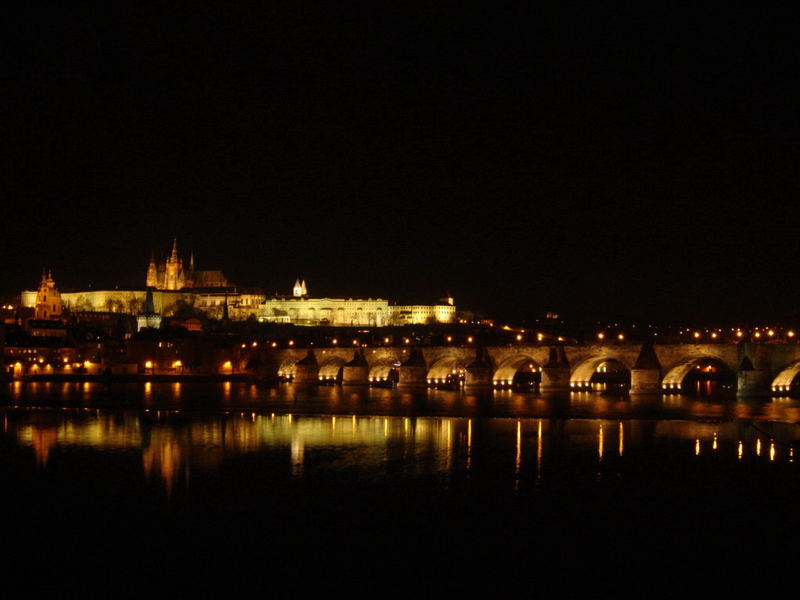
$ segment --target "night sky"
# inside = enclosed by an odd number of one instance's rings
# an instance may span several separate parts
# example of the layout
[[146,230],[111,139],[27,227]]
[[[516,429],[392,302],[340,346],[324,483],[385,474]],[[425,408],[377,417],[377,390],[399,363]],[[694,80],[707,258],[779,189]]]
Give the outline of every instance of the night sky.
[[150,252],[167,253],[174,234],[182,251],[194,250],[199,268],[221,268],[232,281],[288,294],[296,276],[306,278],[312,295],[385,297],[429,303],[451,290],[459,305],[481,309],[500,318],[526,319],[554,310],[568,317],[710,324],[796,321],[800,315],[800,209],[798,203],[798,47],[794,19],[758,7],[684,11],[667,4],[629,9],[607,2],[593,9],[562,3],[559,15],[497,2],[470,13],[461,2],[305,2],[197,3],[145,9],[143,3],[28,3],[6,18],[11,29],[3,85],[5,164],[0,293],[35,287],[42,267],[52,268],[60,288],[143,285]]

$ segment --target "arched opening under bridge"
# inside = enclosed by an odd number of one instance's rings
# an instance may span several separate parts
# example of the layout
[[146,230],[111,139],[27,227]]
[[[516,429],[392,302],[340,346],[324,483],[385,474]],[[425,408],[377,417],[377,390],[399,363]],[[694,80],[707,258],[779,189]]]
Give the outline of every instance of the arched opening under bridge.
[[662,380],[662,389],[666,392],[680,392],[702,396],[707,396],[736,390],[736,374],[727,364],[715,357],[697,357],[684,360],[670,369]]
[[369,379],[370,385],[379,386],[383,385],[387,386],[391,386],[399,381],[399,371],[400,362],[379,364],[378,364],[371,367],[369,371]]
[[294,377],[295,371],[295,366],[299,359],[297,358],[286,358],[279,367],[278,372],[278,377],[280,381],[292,381]]
[[328,359],[319,366],[319,380],[321,384],[332,384],[341,383],[342,379],[342,368],[346,361],[339,357],[333,357]]
[[771,390],[778,395],[796,395],[800,396],[800,360],[782,368],[771,384]]
[[571,374],[570,387],[574,390],[591,390],[605,392],[616,392],[628,389],[630,385],[631,377],[629,366],[616,358],[606,357],[591,357],[578,364]]
[[463,361],[457,357],[451,356],[441,358],[434,363],[429,370],[427,376],[427,384],[436,387],[454,387],[459,386],[463,383],[465,376],[465,365]]
[[538,387],[541,380],[541,367],[536,361],[529,357],[524,355],[519,355],[508,358],[502,362],[493,375],[493,383],[495,387],[515,387],[532,389]]

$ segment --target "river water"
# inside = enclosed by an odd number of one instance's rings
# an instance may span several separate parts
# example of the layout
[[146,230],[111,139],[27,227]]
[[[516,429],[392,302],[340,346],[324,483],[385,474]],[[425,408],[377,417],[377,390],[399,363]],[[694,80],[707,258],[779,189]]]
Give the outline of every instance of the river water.
[[636,573],[656,576],[691,565],[753,564],[794,553],[800,516],[800,400],[785,398],[739,401],[729,396],[661,396],[636,398],[592,392],[545,396],[504,390],[477,395],[453,391],[280,386],[262,387],[244,383],[178,383],[122,384],[15,382],[2,387],[0,474],[5,541],[20,569],[33,569],[38,584],[56,586],[81,582],[84,570],[114,583],[131,572],[132,582],[169,572],[172,583],[236,580],[259,572],[255,582],[269,590],[272,577],[306,578],[311,572],[340,578],[353,570],[359,587],[368,579],[410,583],[421,577],[446,585],[457,571],[460,584],[469,586],[469,576],[490,582],[499,568],[505,583],[526,573],[581,574],[597,582],[612,582],[637,564]]

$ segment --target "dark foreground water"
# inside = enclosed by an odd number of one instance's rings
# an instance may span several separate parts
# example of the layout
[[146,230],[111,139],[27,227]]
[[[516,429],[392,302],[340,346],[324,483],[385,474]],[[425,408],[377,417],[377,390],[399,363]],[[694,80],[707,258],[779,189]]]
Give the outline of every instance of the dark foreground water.
[[[288,587],[299,597],[321,587],[329,595],[383,595],[401,590],[417,595],[511,585],[527,592],[571,594],[579,585],[622,586],[615,594],[646,594],[669,587],[697,586],[696,577],[716,589],[743,576],[749,580],[769,574],[773,581],[793,572],[798,559],[800,514],[800,400],[775,399],[741,402],[729,397],[668,396],[634,400],[592,393],[547,397],[508,392],[478,396],[432,391],[265,388],[242,384],[160,384],[105,386],[99,384],[17,383],[2,387],[0,473],[6,573],[52,593],[119,594],[137,587],[149,592],[257,588],[272,595]],[[631,588],[634,581],[648,581],[650,588]]]

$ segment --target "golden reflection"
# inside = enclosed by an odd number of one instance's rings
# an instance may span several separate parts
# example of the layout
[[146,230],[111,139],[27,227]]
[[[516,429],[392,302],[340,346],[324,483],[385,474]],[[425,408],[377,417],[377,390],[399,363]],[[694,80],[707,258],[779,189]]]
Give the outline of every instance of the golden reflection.
[[471,467],[472,441],[472,419],[468,419],[467,428],[467,445],[466,464],[466,468],[468,472]]
[[738,443],[737,456],[740,461],[741,460],[743,456],[743,443],[740,439]]
[[516,434],[516,446],[515,469],[515,490],[518,491],[519,487],[520,476],[521,456],[521,421],[517,419]]
[[770,444],[770,461],[774,461],[775,459],[775,453],[776,451],[774,442],[773,440]]
[[761,455],[761,439],[759,438],[757,438],[756,443],[756,455],[759,456]]
[[619,425],[619,441],[618,452],[620,457],[623,456],[624,446],[624,431],[623,424],[620,420]]
[[542,448],[543,444],[542,437],[542,419],[539,419],[537,429],[537,480],[540,480],[542,476]]
[[718,444],[717,438],[717,434],[716,431],[713,435],[712,449],[715,451],[717,450]]
[[46,466],[50,453],[56,445],[58,441],[58,429],[55,427],[33,427],[31,434],[31,439],[32,445],[36,459],[37,465],[42,468]]
[[701,451],[701,447],[699,438],[698,437],[695,441],[695,455],[699,455]]
[[602,422],[599,427],[598,444],[598,458],[601,462],[603,458],[604,448],[604,431]]

